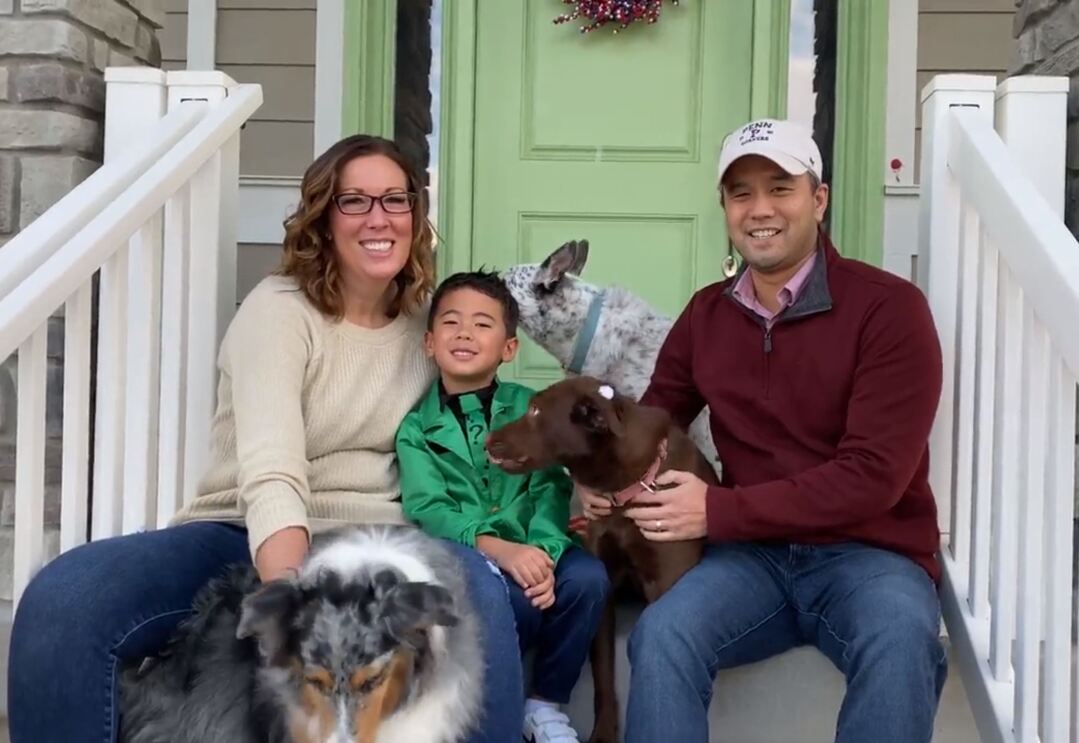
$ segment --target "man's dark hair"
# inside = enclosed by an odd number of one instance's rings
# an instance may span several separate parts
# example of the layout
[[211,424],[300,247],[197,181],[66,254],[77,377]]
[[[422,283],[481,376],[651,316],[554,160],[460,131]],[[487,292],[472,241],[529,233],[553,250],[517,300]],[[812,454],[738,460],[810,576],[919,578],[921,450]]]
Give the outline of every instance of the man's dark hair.
[[507,337],[516,337],[519,314],[519,306],[497,271],[486,271],[482,267],[476,271],[455,273],[442,281],[433,294],[427,321],[427,329],[432,330],[441,301],[447,294],[462,289],[471,289],[498,301],[502,308]]

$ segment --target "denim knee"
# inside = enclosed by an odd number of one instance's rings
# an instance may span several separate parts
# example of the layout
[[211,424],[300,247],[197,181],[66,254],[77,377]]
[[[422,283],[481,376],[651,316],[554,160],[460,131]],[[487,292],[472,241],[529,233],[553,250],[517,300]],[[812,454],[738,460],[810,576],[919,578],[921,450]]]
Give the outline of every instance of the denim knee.
[[65,645],[62,638],[69,632],[79,632],[85,621],[84,611],[74,611],[75,588],[69,566],[73,561],[70,552],[61,555],[43,567],[30,581],[20,600],[13,624],[12,649],[17,650],[19,646],[18,639],[27,640],[21,636],[23,631],[38,638],[42,635],[41,627],[47,626],[51,644]]
[[599,559],[591,558],[575,562],[572,571],[568,571],[559,583],[557,592],[559,598],[584,598],[602,606],[610,595],[611,587],[610,580],[605,567]]
[[861,634],[848,649],[848,653],[856,653],[864,660],[879,668],[886,668],[897,673],[907,669],[921,677],[926,671],[937,669],[946,663],[946,653],[939,636],[939,626],[917,615],[895,614]]
[[663,607],[652,604],[645,607],[638,619],[628,639],[627,652],[632,664],[637,665],[639,661],[647,659],[670,659],[675,653],[676,645],[685,644],[673,642],[683,629],[669,611],[663,611]]

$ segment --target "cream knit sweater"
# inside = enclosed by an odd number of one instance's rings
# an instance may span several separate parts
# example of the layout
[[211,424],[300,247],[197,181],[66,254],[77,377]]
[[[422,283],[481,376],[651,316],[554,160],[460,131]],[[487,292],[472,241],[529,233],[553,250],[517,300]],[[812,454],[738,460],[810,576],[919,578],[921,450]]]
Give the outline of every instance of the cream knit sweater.
[[330,320],[312,306],[291,278],[273,276],[262,281],[242,303],[227,331],[219,353],[218,405],[212,427],[210,466],[198,488],[198,497],[174,518],[173,523],[208,519],[244,524],[248,529],[252,556],[267,537],[283,528],[300,525],[312,533],[346,523],[406,523],[399,501],[399,482],[395,452],[395,434],[399,423],[435,379],[436,370],[422,349],[427,309],[409,316],[402,315],[380,330]]

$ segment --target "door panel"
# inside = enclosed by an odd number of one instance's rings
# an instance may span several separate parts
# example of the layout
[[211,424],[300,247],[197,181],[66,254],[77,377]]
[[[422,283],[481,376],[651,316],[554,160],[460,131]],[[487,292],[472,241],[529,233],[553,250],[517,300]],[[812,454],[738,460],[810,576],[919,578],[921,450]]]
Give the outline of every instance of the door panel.
[[[694,290],[718,279],[727,241],[715,183],[715,163],[724,134],[749,118],[752,44],[753,3],[746,0],[696,0],[665,8],[657,25],[635,25],[617,35],[601,30],[582,36],[571,24],[553,25],[559,4],[546,1],[481,0],[477,3],[472,238],[472,265],[504,268],[515,263],[540,261],[565,240],[587,238],[591,252],[584,276],[595,283],[627,286],[670,315],[678,313]],[[502,376],[540,388],[561,376],[556,362],[526,340],[516,362],[502,370]]]

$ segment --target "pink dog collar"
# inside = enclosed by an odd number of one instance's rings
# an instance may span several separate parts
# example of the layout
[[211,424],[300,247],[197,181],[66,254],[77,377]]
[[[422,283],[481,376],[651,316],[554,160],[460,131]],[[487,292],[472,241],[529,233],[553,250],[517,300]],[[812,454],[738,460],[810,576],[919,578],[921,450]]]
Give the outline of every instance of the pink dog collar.
[[668,444],[665,438],[659,445],[657,457],[640,479],[622,490],[606,495],[615,506],[621,507],[626,505],[645,492],[652,493],[656,492],[655,479],[663,462],[666,458],[668,450]]

